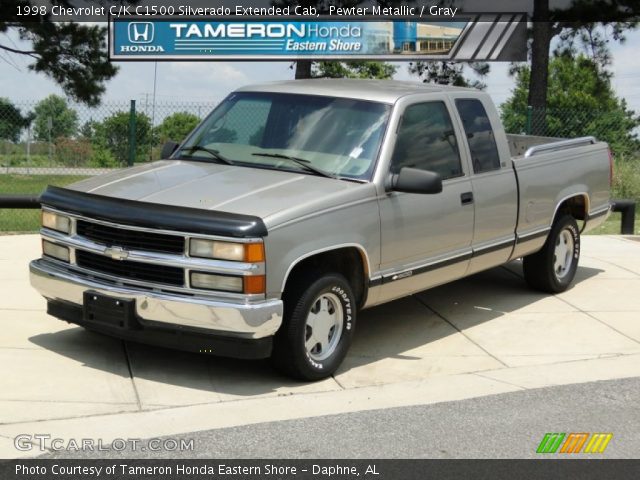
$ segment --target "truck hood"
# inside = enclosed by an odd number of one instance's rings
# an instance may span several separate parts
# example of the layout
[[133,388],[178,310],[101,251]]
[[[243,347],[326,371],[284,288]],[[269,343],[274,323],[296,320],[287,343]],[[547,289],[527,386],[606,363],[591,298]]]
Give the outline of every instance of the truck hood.
[[87,179],[67,187],[72,190],[118,198],[161,204],[219,211],[257,216],[263,219],[268,226],[273,226],[296,217],[346,202],[359,200],[369,196],[375,196],[375,187],[371,184],[363,184],[326,178],[300,173],[199,162],[167,160],[121,170]]

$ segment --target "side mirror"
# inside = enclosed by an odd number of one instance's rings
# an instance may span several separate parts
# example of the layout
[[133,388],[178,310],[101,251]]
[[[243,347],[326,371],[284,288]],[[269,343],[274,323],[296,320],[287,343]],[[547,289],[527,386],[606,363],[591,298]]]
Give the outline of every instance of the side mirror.
[[420,194],[434,194],[442,192],[442,181],[441,176],[437,173],[414,168],[404,167],[396,174],[392,174],[389,181],[388,190],[400,192]]
[[163,146],[161,150],[161,159],[168,159],[175,151],[178,148],[179,144],[175,142],[171,141],[167,141]]

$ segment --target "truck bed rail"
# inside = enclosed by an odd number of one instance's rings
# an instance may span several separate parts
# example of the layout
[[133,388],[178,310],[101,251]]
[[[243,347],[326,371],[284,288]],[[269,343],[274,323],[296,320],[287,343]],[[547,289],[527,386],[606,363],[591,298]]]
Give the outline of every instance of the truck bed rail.
[[537,154],[581,146],[582,145],[594,144],[598,141],[592,136],[586,136],[573,139],[563,140],[533,146],[527,149],[524,155],[525,158],[531,157]]

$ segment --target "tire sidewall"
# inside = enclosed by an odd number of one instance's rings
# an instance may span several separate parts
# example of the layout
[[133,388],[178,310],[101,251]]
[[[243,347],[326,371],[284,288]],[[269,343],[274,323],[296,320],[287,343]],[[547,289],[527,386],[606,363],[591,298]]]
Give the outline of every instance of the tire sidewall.
[[[552,230],[548,247],[548,260],[549,264],[548,269],[552,282],[555,286],[557,291],[562,291],[567,289],[574,279],[578,266],[580,254],[580,232],[574,217],[567,215],[559,219]],[[573,241],[572,263],[568,273],[562,278],[558,278],[554,270],[554,260],[556,241],[560,235],[565,230],[569,231]]]
[[[293,355],[300,368],[305,371],[305,376],[309,378],[323,378],[332,374],[342,362],[350,346],[355,328],[356,312],[354,295],[347,281],[341,275],[329,274],[313,282],[301,295],[298,300],[293,306],[290,316],[287,320],[292,323],[294,335]],[[322,360],[316,360],[312,358],[305,347],[306,333],[306,322],[310,311],[317,298],[324,293],[334,294],[340,302],[344,316],[342,326],[341,337],[332,355]]]

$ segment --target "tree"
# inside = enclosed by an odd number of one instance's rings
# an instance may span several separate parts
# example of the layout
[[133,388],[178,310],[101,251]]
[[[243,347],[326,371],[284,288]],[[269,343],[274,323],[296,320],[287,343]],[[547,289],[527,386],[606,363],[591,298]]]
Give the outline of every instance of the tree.
[[34,134],[37,140],[44,141],[54,140],[60,137],[71,137],[76,133],[78,125],[78,119],[77,112],[68,106],[67,101],[62,97],[52,94],[39,102],[34,108],[35,118]]
[[90,119],[83,124],[79,129],[78,133],[81,138],[90,140],[94,137],[95,133],[95,129],[98,122],[94,121],[95,120]]
[[624,31],[637,25],[636,19],[640,13],[640,2],[636,0],[573,0],[566,9],[550,9],[549,0],[534,0],[533,20],[531,48],[531,73],[528,92],[528,104],[534,109],[534,125],[543,125],[545,113],[550,51],[552,41],[557,35],[564,42],[578,38],[587,39],[586,46],[592,46],[593,60],[607,62],[609,57],[607,42],[599,35],[593,35],[595,25],[612,28],[610,39],[617,41],[624,41]]
[[[129,142],[130,116],[129,112],[117,112],[106,118],[101,122],[94,125],[94,144],[99,148],[108,150],[119,163],[123,165],[127,163],[129,156]],[[136,115],[136,162],[143,162],[147,157],[151,141],[151,134],[152,128],[150,119],[146,114],[137,112]]]
[[169,140],[177,141],[180,142],[197,126],[200,120],[196,115],[186,112],[176,112],[166,117],[160,125],[156,129],[155,137],[158,143],[163,143]]
[[29,120],[23,116],[18,108],[11,103],[9,99],[0,97],[0,140],[7,140],[13,142],[18,142],[21,131],[28,126]]
[[[101,95],[105,92],[105,83],[117,73],[117,67],[110,62],[107,53],[107,28],[86,23],[72,22],[54,22],[51,15],[21,17],[17,17],[17,6],[29,6],[42,5],[34,0],[4,0],[3,5],[3,12],[9,12],[8,20],[0,20],[0,33],[16,30],[21,40],[30,42],[31,46],[25,49],[10,43],[0,42],[0,51],[30,58],[34,61],[28,66],[30,70],[44,74],[58,83],[69,97],[77,101],[93,106],[99,104]],[[66,7],[72,6],[72,0],[59,0],[54,4]],[[122,3],[136,3],[130,1]]]
[[473,62],[463,63],[448,61],[418,61],[409,63],[409,73],[418,76],[423,82],[428,83],[442,84],[455,86],[476,88],[482,90],[486,88],[486,84],[478,79],[468,79],[465,75],[465,65],[469,67],[473,73],[482,79],[489,73],[490,68],[488,63],[484,62]]
[[397,67],[388,63],[372,61],[350,61],[346,62],[332,61],[323,61],[321,62],[314,62],[312,69],[312,76],[320,78],[359,78],[363,79],[367,78],[376,79],[391,79],[396,72]]
[[[545,122],[539,125],[533,125],[538,120],[533,115],[529,121],[531,128],[543,135],[567,138],[592,135],[609,143],[616,154],[630,153],[640,148],[638,137],[634,131],[640,124],[640,117],[627,108],[626,102],[617,98],[612,88],[609,76],[603,72],[593,60],[584,55],[575,57],[565,54],[551,58],[549,65]],[[505,128],[508,132],[519,133],[527,130],[528,93],[531,76],[531,68],[525,65],[516,69],[516,86],[510,98],[502,105],[502,117]]]

